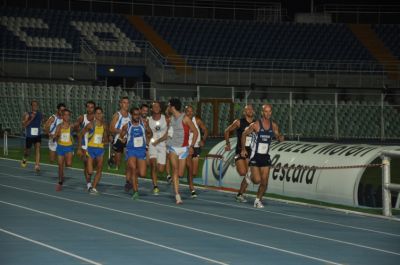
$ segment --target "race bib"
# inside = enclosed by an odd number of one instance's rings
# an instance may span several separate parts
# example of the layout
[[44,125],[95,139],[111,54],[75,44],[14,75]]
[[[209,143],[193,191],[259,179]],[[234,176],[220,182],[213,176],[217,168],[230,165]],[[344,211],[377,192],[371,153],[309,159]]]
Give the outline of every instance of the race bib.
[[245,146],[248,147],[251,145],[252,137],[248,136],[246,136]]
[[94,144],[101,144],[103,139],[103,135],[101,134],[95,134],[94,137]]
[[265,143],[259,143],[257,150],[257,153],[262,154],[267,154],[269,146],[269,144]]
[[38,136],[39,130],[38,128],[31,128],[30,134],[33,136]]
[[70,133],[62,133],[60,138],[61,140],[61,142],[66,142],[66,143],[70,141]]
[[134,137],[134,142],[133,140],[134,146],[135,147],[143,147],[143,137]]

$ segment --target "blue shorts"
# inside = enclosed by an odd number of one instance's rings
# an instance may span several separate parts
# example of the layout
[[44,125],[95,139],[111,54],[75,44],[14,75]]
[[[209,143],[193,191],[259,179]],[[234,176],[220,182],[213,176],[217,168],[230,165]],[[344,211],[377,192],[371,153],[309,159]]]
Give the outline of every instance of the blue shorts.
[[189,153],[189,148],[188,146],[182,147],[176,147],[170,146],[168,147],[169,153],[173,153],[177,155],[179,159],[186,159],[188,157]]
[[75,148],[71,145],[72,146],[67,146],[57,145],[56,152],[58,156],[64,156],[68,153],[73,153],[74,149]]
[[94,159],[99,158],[104,155],[104,148],[92,147],[89,146],[87,149],[87,154],[90,158]]
[[145,148],[141,149],[135,148],[127,148],[126,151],[126,160],[127,160],[132,157],[135,157],[140,160],[146,160],[146,150]]

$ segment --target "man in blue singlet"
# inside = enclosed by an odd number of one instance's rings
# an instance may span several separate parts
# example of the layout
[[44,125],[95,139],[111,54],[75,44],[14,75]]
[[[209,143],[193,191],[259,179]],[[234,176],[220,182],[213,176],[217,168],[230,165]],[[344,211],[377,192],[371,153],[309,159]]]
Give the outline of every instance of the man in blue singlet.
[[272,112],[272,105],[266,103],[262,108],[262,118],[254,122],[242,132],[241,143],[242,147],[241,154],[245,158],[248,154],[245,147],[246,137],[253,133],[255,134],[255,138],[251,145],[251,152],[249,164],[251,172],[251,179],[254,184],[259,184],[257,195],[254,204],[254,208],[264,208],[262,201],[263,196],[267,190],[271,160],[269,153],[271,141],[274,137],[279,141],[284,141],[284,136],[280,132],[277,123],[271,120]]
[[32,99],[31,104],[31,111],[24,113],[22,120],[22,125],[25,130],[25,145],[23,157],[21,164],[22,168],[27,166],[27,159],[32,145],[34,145],[35,151],[35,171],[38,173],[40,170],[40,157],[41,135],[41,125],[43,117],[42,112],[38,111],[39,107],[38,101]]

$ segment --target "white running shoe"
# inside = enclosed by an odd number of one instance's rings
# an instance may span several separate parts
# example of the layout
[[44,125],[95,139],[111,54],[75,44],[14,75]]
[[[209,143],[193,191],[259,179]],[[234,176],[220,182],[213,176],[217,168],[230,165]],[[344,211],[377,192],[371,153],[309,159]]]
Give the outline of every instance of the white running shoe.
[[254,204],[254,208],[264,208],[264,206],[261,200],[257,199],[255,199]]
[[172,183],[172,177],[169,175],[167,175],[166,180],[167,178],[167,183],[170,184]]
[[236,195],[235,198],[237,202],[243,203],[247,202],[246,197],[245,199],[244,195],[240,194],[241,195]]
[[180,195],[178,194],[175,195],[176,200],[176,204],[182,204],[183,202]]
[[99,193],[96,188],[93,188],[93,186],[90,190],[90,194],[94,195],[98,195]]

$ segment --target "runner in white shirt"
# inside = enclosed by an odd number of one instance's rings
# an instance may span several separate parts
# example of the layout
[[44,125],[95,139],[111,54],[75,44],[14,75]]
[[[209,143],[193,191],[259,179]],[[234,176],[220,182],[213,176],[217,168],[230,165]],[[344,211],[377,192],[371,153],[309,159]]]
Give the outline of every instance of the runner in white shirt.
[[151,174],[153,185],[153,194],[158,196],[159,190],[157,183],[158,178],[157,174],[164,172],[166,164],[166,142],[168,135],[168,129],[169,123],[166,118],[165,115],[161,114],[161,107],[160,102],[154,101],[152,104],[152,115],[149,119],[149,126],[152,132],[152,137],[149,144],[149,148],[148,152],[150,160],[151,170]]
[[64,103],[59,103],[57,106],[57,112],[51,116],[50,117],[46,122],[44,127],[45,133],[49,136],[49,140],[48,144],[49,148],[49,155],[50,163],[54,163],[56,160],[56,154],[57,142],[53,139],[57,126],[62,123],[62,113],[66,107]]
[[[204,145],[208,135],[208,130],[203,122],[200,118],[195,116],[193,112],[193,107],[189,105],[185,107],[185,115],[191,119],[196,128],[198,135],[196,142],[192,143],[193,136],[193,132],[190,130],[189,139],[189,145],[194,145],[194,151],[193,155],[187,157],[187,162],[188,176],[189,188],[191,192],[191,197],[196,199],[197,195],[194,188],[193,181],[193,176],[197,176],[198,172],[199,158],[201,153],[201,149]],[[201,131],[204,134],[201,138]]]

